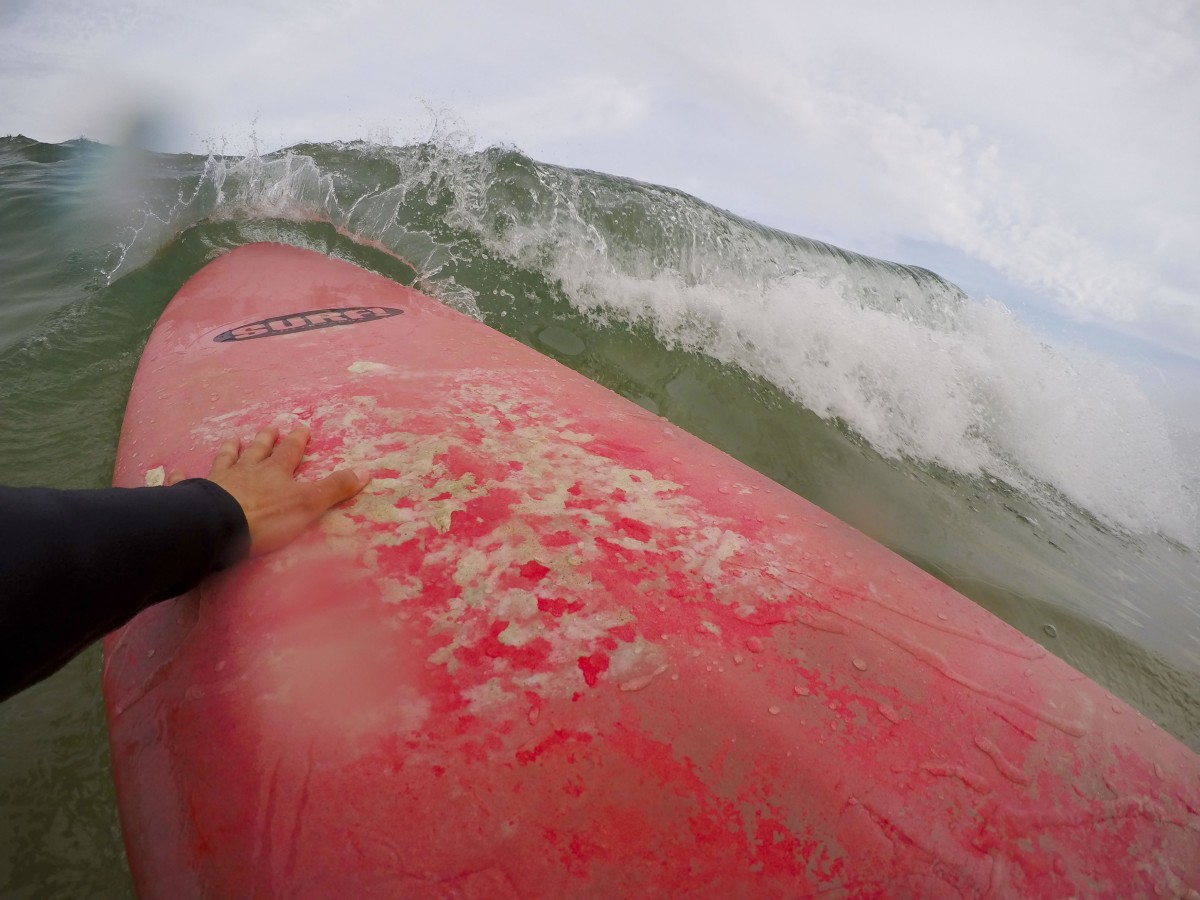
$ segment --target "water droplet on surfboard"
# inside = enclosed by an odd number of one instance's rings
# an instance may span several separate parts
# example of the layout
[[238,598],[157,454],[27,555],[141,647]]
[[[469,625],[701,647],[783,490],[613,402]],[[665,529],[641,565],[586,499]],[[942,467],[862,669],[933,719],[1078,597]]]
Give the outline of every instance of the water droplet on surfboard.
[[632,678],[620,683],[619,687],[621,691],[626,692],[640,691],[653,682],[655,678],[663,673],[667,670],[668,666],[663,664],[653,671],[644,675]]

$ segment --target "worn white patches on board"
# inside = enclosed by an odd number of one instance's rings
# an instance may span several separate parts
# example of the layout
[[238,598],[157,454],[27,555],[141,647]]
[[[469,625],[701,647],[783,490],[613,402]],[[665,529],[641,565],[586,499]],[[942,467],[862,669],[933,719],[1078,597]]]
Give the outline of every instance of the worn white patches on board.
[[507,627],[497,635],[497,640],[503,645],[513,647],[519,647],[527,645],[534,639],[543,636],[545,629],[538,623],[522,623],[513,621],[509,623]]
[[368,361],[356,361],[347,367],[347,371],[352,374],[361,375],[387,375],[395,373],[396,369],[389,365],[383,363]]
[[162,465],[149,469],[145,473],[144,480],[145,485],[149,487],[156,487],[164,485],[165,481],[165,469]]
[[622,644],[612,653],[609,672],[610,676],[619,683],[636,682],[652,678],[666,670],[667,666],[667,654],[661,646],[638,635],[633,642]]
[[[263,401],[249,404],[227,412],[208,416],[196,422],[189,431],[193,446],[206,446],[214,449],[222,442],[231,438],[237,438],[247,443],[264,427],[272,426],[285,433],[295,428],[310,426],[314,415],[308,406],[297,406],[289,411],[280,411],[278,403]],[[332,429],[334,423],[325,423],[326,429]]]
[[247,428],[255,429],[267,422],[272,422],[280,417],[276,410],[263,402],[251,404],[225,413],[209,416],[197,422],[191,430],[192,437],[205,441],[212,442],[226,439],[240,430]]
[[583,616],[575,615],[563,617],[563,623],[560,629],[564,637],[576,644],[589,647],[607,636],[612,629],[635,623],[636,619],[628,610],[618,607],[611,607],[607,609],[592,612]]
[[578,444],[586,443],[594,439],[594,436],[583,432],[577,432],[569,430],[565,430],[558,435],[563,440]]
[[745,548],[746,540],[739,535],[724,528],[710,527],[703,530],[697,547],[698,553],[704,557],[704,563],[700,570],[701,574],[706,580],[713,581],[719,580],[723,574],[726,563]]
[[399,578],[388,579],[380,585],[380,599],[387,604],[399,605],[420,597],[425,588],[424,584],[421,579],[413,575]]
[[[511,589],[504,592],[497,597],[492,605],[497,619],[505,619],[518,621],[539,620],[539,610],[536,596],[531,591],[516,589]],[[509,641],[510,645],[523,642]]]
[[512,698],[502,679],[498,677],[492,677],[481,683],[465,687],[461,692],[462,697],[468,702],[470,714],[475,715],[502,706],[510,702]]
[[[319,538],[361,563],[363,580],[387,607],[390,623],[409,622],[433,640],[426,661],[454,676],[464,699],[475,709],[510,703],[527,705],[530,690],[542,698],[567,697],[586,687],[579,659],[603,652],[609,661],[586,685],[639,690],[667,670],[667,653],[657,640],[638,633],[638,619],[603,581],[613,552],[626,554],[639,592],[663,592],[679,576],[693,586],[696,600],[705,595],[750,614],[754,603],[781,601],[789,592],[775,581],[765,584],[746,555],[778,564],[780,547],[757,537],[751,549],[731,519],[713,513],[676,482],[615,458],[579,420],[533,392],[499,387],[481,378],[448,378],[435,406],[405,407],[374,396],[343,396],[312,406],[309,420],[315,439],[337,438],[332,451],[319,453],[305,470],[311,479],[343,466],[368,466],[376,475],[364,493],[322,519]],[[207,425],[214,430],[250,426],[261,410],[249,407]],[[446,598],[431,609],[427,592],[449,586]],[[357,375],[383,374],[360,363]],[[707,629],[719,637],[721,628],[706,620]]]
[[454,581],[460,588],[464,599],[469,606],[481,607],[486,592],[480,588],[481,581],[492,569],[493,561],[490,555],[474,547],[464,548],[458,559],[453,576]]

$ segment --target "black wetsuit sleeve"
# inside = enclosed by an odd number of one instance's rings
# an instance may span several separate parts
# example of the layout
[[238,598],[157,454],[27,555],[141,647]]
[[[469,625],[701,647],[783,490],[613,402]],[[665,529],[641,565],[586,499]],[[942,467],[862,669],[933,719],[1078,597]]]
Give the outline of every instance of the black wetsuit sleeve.
[[0,701],[52,673],[93,641],[119,626],[151,604],[187,592],[211,571],[226,567],[246,555],[250,541],[246,519],[236,500],[213,482],[195,478],[170,487],[68,491],[39,488],[0,487]]

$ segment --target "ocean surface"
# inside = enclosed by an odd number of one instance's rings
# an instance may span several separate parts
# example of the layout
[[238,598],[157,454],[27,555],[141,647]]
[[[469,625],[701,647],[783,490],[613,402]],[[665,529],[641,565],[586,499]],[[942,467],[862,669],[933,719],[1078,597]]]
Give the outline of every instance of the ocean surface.
[[[473,149],[450,140],[399,148],[360,143],[311,145],[243,157],[164,155],[79,141],[57,145],[0,137],[0,478],[8,484],[95,487],[109,484],[124,405],[141,350],[159,313],[186,279],[223,251],[253,241],[276,241],[316,249],[420,289],[547,354],[709,441],[887,545],[1001,617],[1200,750],[1200,447],[1195,422],[1174,421],[1160,412],[1134,377],[1089,352],[1052,347],[997,301],[971,298],[932,271],[875,259],[756,224],[670,188],[539,163],[510,148]],[[130,894],[111,783],[100,687],[100,652],[96,646],[49,680],[0,706],[0,897],[118,897]]]

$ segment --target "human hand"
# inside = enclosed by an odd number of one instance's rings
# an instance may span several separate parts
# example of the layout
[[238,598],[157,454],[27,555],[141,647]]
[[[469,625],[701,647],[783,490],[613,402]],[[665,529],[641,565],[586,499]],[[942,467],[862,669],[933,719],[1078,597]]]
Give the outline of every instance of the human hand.
[[[370,480],[369,475],[361,475],[350,469],[340,470],[315,483],[297,482],[294,475],[303,457],[309,437],[309,429],[301,427],[290,432],[277,444],[279,432],[274,426],[260,431],[243,451],[238,439],[228,440],[220,446],[207,477],[235,498],[243,510],[249,527],[251,556],[266,554],[287,545],[331,507],[357,494]],[[166,481],[173,485],[187,477],[180,471],[173,471]]]

